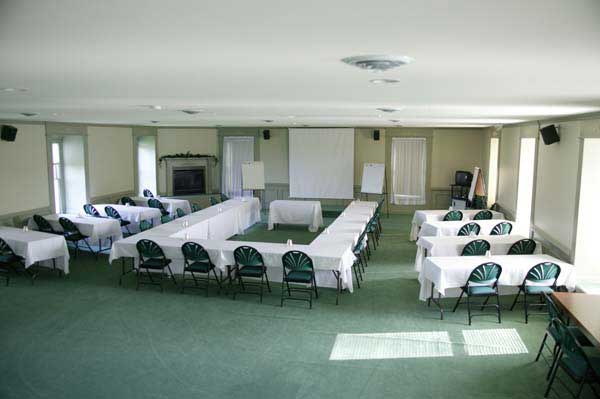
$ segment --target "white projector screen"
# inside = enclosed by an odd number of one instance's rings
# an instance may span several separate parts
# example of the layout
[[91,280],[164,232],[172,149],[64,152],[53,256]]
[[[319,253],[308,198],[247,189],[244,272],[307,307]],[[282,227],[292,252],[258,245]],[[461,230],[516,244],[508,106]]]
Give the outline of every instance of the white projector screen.
[[299,198],[315,198],[348,199],[353,198],[354,171],[354,128],[300,128],[289,130],[289,169],[290,197]]

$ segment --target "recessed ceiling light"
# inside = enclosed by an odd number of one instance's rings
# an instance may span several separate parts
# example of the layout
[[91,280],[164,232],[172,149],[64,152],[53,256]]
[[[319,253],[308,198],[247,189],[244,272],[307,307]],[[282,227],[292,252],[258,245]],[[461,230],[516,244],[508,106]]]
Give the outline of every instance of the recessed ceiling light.
[[150,105],[150,108],[154,110],[162,110],[163,108],[163,106],[159,105]]
[[406,56],[382,55],[363,55],[359,56],[355,56],[341,59],[346,64],[370,71],[384,71],[402,66],[413,62],[413,58]]
[[39,114],[35,113],[24,112],[20,114],[26,117],[38,116],[37,115]]
[[404,108],[400,108],[384,107],[379,107],[381,108],[377,108],[377,110],[382,112],[391,113],[399,111],[403,109]]
[[377,116],[378,118],[382,118],[384,116],[382,114],[378,114]]
[[3,87],[5,88],[0,88],[0,93],[9,93],[22,92],[26,92],[30,90],[26,88],[21,88]]
[[394,79],[387,79],[381,78],[383,79],[372,79],[371,78],[370,83],[375,84],[393,84],[398,83],[401,81]]
[[296,117],[293,115],[289,115],[288,118],[293,119]]

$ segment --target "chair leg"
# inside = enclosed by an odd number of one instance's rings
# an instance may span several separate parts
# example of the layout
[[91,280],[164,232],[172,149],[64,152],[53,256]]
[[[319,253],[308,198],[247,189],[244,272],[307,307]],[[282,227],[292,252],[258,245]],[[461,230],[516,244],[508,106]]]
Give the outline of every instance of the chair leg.
[[316,278],[313,272],[312,281],[313,279],[313,283],[315,294],[315,298],[318,299],[318,293],[316,281]]
[[[453,312],[455,312],[457,309],[461,301],[462,297],[464,293],[464,290],[462,290],[456,303],[452,311]],[[433,283],[432,285],[432,296],[433,294]]]
[[545,344],[548,336],[548,332],[546,331],[543,338],[540,346],[534,361],[537,362],[539,359],[543,350]]
[[551,370],[548,383],[547,388],[544,395],[544,398],[547,398],[551,389],[553,383],[558,369],[558,358],[562,355],[559,350],[559,353]]
[[500,292],[496,291],[496,302],[497,302],[496,306],[498,319],[498,323],[501,324],[501,310],[499,297],[499,293]]
[[206,283],[205,294],[207,298],[209,295],[210,276],[210,269],[206,277]]
[[525,323],[528,324],[528,305],[527,298],[528,296],[526,291],[524,291],[524,305],[525,319]]
[[518,299],[522,291],[522,287],[519,287],[518,293],[517,294],[510,308],[510,311],[512,311],[516,305],[518,301]]
[[[287,284],[287,282],[285,278],[285,271],[282,279],[281,288],[280,305],[282,307],[283,307],[284,299],[285,284]],[[289,289],[289,284],[288,286],[288,291]]]
[[466,296],[467,301],[468,319],[468,324],[470,327],[471,323],[471,313],[470,298],[468,294]]
[[268,291],[269,293],[272,292],[271,290],[269,281],[268,276],[266,272],[266,271],[265,269],[264,274],[267,286]]
[[260,303],[264,302],[263,301],[263,290],[264,276],[264,272],[261,276],[260,291]]
[[353,266],[355,278],[356,280],[357,288],[361,288],[360,287],[359,277],[357,271],[356,264]]

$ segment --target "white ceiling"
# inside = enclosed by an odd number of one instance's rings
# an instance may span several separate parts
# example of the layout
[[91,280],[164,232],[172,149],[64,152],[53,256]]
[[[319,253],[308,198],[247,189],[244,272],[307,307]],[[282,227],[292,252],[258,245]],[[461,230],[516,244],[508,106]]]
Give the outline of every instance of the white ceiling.
[[[266,126],[265,119],[273,119],[272,126],[308,125],[313,126],[485,126],[600,110],[600,0],[382,0],[376,1],[334,0],[212,0],[108,0],[94,1],[66,0],[0,0],[0,87],[28,88],[27,92],[0,92],[0,119],[16,119],[148,125],[154,120],[169,126]],[[384,73],[373,73],[343,64],[339,59],[359,54],[389,54],[413,56],[415,63]],[[393,85],[372,85],[370,78],[392,78],[400,81]],[[376,111],[377,107],[399,107],[403,110],[390,114]],[[200,114],[186,115],[178,109],[201,108]],[[151,110],[141,106],[154,104],[166,107],[162,110]],[[20,112],[35,112],[39,116],[23,117]]]

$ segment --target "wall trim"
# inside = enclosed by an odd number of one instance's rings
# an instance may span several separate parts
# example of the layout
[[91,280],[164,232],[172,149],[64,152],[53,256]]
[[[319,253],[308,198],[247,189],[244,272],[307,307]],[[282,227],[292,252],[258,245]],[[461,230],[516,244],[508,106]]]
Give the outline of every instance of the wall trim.
[[114,193],[97,196],[89,198],[91,204],[92,203],[112,203],[116,202],[115,200],[120,198],[124,196],[135,196],[135,194],[133,190],[126,190],[128,191],[123,191]]
[[28,219],[35,214],[46,215],[53,213],[53,211],[50,205],[49,206],[27,210],[8,214],[0,215],[0,225],[7,225],[21,227],[23,221]]
[[547,252],[551,255],[556,257],[566,262],[571,263],[573,262],[573,258],[570,253],[570,249],[558,243],[553,239],[542,229],[537,226],[532,225],[532,229],[534,233],[534,238],[541,242],[545,252]]

